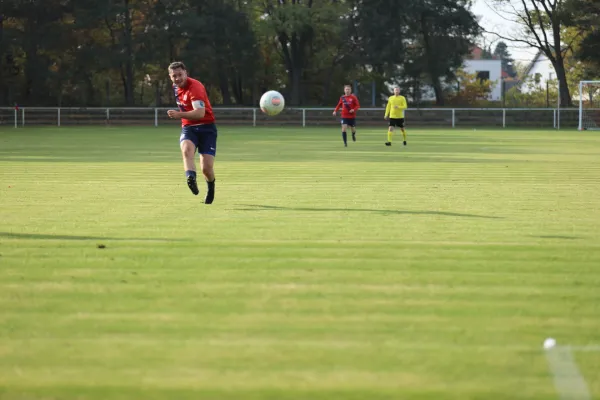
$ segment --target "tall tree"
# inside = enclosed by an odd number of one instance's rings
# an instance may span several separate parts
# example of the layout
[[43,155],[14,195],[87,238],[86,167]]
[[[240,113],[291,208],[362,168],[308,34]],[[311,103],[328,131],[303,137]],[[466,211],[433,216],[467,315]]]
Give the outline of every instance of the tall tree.
[[118,65],[118,67],[123,88],[125,104],[131,106],[135,104],[134,94],[136,78],[134,70],[142,64],[142,60],[138,59],[136,55],[142,41],[142,36],[146,25],[145,20],[144,10],[148,3],[141,0],[115,0],[107,3],[106,13],[104,16],[104,20],[106,27],[110,33],[112,48],[114,53],[113,58]]
[[171,62],[176,60],[179,56],[179,51],[182,46],[183,32],[181,25],[182,16],[188,11],[188,5],[186,1],[176,0],[156,0],[150,13],[145,37],[147,41],[145,48],[148,50],[153,50],[155,57]]
[[468,0],[419,0],[413,3],[412,11],[415,18],[408,22],[414,27],[412,31],[417,33],[416,42],[422,51],[419,60],[434,91],[437,105],[443,105],[445,98],[442,82],[455,80],[455,71],[462,66],[465,56],[469,52],[471,43],[480,32],[476,17],[468,10]]
[[407,46],[410,46],[409,40],[413,37],[407,21],[410,17],[406,16],[407,7],[390,7],[390,0],[356,0],[352,5],[352,17],[356,30],[355,37],[357,41],[357,63],[369,68],[373,79],[376,83],[376,90],[381,93],[387,92],[386,82],[393,80],[399,74],[399,67],[407,61]]
[[148,17],[152,9],[150,0],[113,0],[105,2],[98,2],[94,0],[76,0],[76,25],[83,36],[87,38],[85,46],[87,51],[85,55],[96,54],[96,63],[85,62],[86,67],[95,70],[101,70],[98,66],[102,65],[104,71],[110,71],[110,76],[114,75],[115,80],[120,81],[121,91],[124,104],[130,106],[136,104],[135,93],[136,87],[143,77],[146,62],[152,62],[153,58],[144,59],[142,50],[145,42],[145,35],[151,23]]
[[571,17],[568,21],[568,25],[576,30],[580,33],[580,41],[574,55],[582,61],[590,63],[591,67],[587,74],[590,76],[600,76],[600,2],[591,0],[567,0],[567,9]]
[[347,8],[342,1],[334,0],[324,0],[320,1],[306,0],[263,0],[261,8],[262,13],[261,17],[262,33],[273,38],[280,53],[287,70],[288,78],[288,95],[291,104],[298,105],[304,97],[302,81],[306,70],[314,59],[316,51],[314,45],[317,35],[327,33],[334,34],[337,26],[342,23],[342,10]]
[[8,104],[14,101],[13,94],[15,82],[15,78],[19,76],[19,69],[16,63],[14,53],[16,49],[11,42],[13,41],[10,32],[10,20],[9,22],[1,12],[0,14],[0,104]]
[[336,7],[333,3],[330,11],[334,13],[331,19],[335,20],[335,15],[338,16],[336,23],[321,25],[316,30],[314,39],[311,44],[311,62],[305,70],[303,80],[307,88],[305,101],[315,104],[325,105],[337,100],[343,84],[347,84],[361,78],[361,71],[365,66],[359,65],[358,50],[359,45],[356,24],[356,15],[350,11],[350,7],[342,3]]
[[509,76],[514,78],[517,75],[514,66],[515,61],[512,57],[505,42],[501,41],[496,45],[495,51],[494,49],[493,55],[497,57],[501,60],[502,66],[502,70]]
[[562,36],[564,23],[568,15],[565,5],[566,0],[495,0],[496,4],[503,9],[503,14],[519,23],[522,29],[518,35],[502,35],[495,32],[490,32],[503,39],[516,43],[521,43],[539,49],[550,61],[555,69],[560,86],[560,103],[564,106],[572,106],[571,95],[568,86],[565,65],[565,58],[573,43],[563,43]]
[[401,9],[389,6],[389,0],[363,0],[357,2],[356,8],[359,22],[358,29],[363,62],[372,66],[374,71],[386,81],[394,81],[412,90],[415,98],[419,97],[421,83],[432,85],[438,106],[444,104],[445,96],[443,82],[454,79],[454,72],[462,63],[471,43],[480,30],[474,15],[467,9],[468,3],[464,0],[407,0]]
[[492,60],[494,56],[493,52],[492,52],[490,47],[485,47],[482,49],[481,58],[481,59],[486,60]]
[[55,81],[56,66],[63,54],[70,45],[71,39],[69,32],[69,18],[72,5],[71,1],[47,0],[10,0],[2,4],[3,26],[3,54],[3,76],[9,76],[16,71],[19,75],[17,80],[20,87],[15,88],[15,100],[24,104],[32,104],[36,102],[43,104],[48,104],[56,101],[51,87]]
[[182,23],[182,27],[189,36],[189,40],[182,57],[189,59],[194,63],[190,67],[203,75],[203,79],[214,82],[219,89],[224,104],[239,103],[244,103],[245,97],[249,97],[252,89],[244,88],[246,84],[250,85],[253,74],[256,69],[257,49],[255,36],[246,9],[230,0],[191,0],[195,11],[187,14]]

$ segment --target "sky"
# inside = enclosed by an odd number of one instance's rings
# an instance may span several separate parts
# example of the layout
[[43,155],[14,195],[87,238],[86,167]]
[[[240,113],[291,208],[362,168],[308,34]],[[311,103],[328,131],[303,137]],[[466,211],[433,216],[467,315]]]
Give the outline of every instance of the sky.
[[[520,25],[512,21],[508,21],[504,18],[510,18],[510,15],[500,13],[500,15],[491,8],[492,4],[492,0],[473,0],[473,5],[472,10],[475,15],[481,17],[480,25],[489,31],[495,31],[501,34],[508,35],[515,34]],[[531,61],[537,52],[537,49],[526,47],[522,44],[505,41],[508,47],[508,51],[516,61],[527,64]],[[490,34],[483,34],[487,45],[491,44],[492,52],[500,39],[496,35]]]

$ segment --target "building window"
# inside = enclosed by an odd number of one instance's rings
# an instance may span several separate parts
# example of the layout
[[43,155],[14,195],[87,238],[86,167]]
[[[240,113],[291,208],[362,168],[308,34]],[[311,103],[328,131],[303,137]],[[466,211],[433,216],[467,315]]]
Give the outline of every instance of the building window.
[[478,80],[481,82],[485,81],[490,79],[490,72],[488,71],[476,71],[477,76],[477,80]]

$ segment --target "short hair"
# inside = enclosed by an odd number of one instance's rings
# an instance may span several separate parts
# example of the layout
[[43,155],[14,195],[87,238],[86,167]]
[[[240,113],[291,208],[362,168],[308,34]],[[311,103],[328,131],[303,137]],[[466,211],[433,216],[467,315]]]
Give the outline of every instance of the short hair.
[[179,61],[177,61],[171,63],[168,68],[170,70],[181,69],[185,71],[187,71],[187,69],[184,63]]
[[346,84],[345,83],[344,88],[347,87],[351,88],[352,90],[352,86],[350,84]]

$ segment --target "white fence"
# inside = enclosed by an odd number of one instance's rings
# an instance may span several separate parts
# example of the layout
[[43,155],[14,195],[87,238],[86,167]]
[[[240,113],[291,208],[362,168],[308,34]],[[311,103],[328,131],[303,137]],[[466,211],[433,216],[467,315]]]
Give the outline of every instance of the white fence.
[[[578,109],[528,108],[415,108],[406,111],[406,120],[408,125],[414,127],[453,127],[543,128],[578,127]],[[169,119],[166,113],[170,108],[61,108],[25,107],[17,110],[13,108],[0,108],[0,127],[5,126],[23,127],[28,126],[118,125],[159,126],[174,126],[180,124],[178,120]],[[228,108],[217,107],[213,109],[219,125],[272,126],[295,126],[302,127],[334,125],[339,124],[339,119],[332,116],[332,108],[287,108],[280,114],[274,117],[268,117],[255,108]],[[361,108],[356,121],[362,126],[384,125],[384,108]]]

